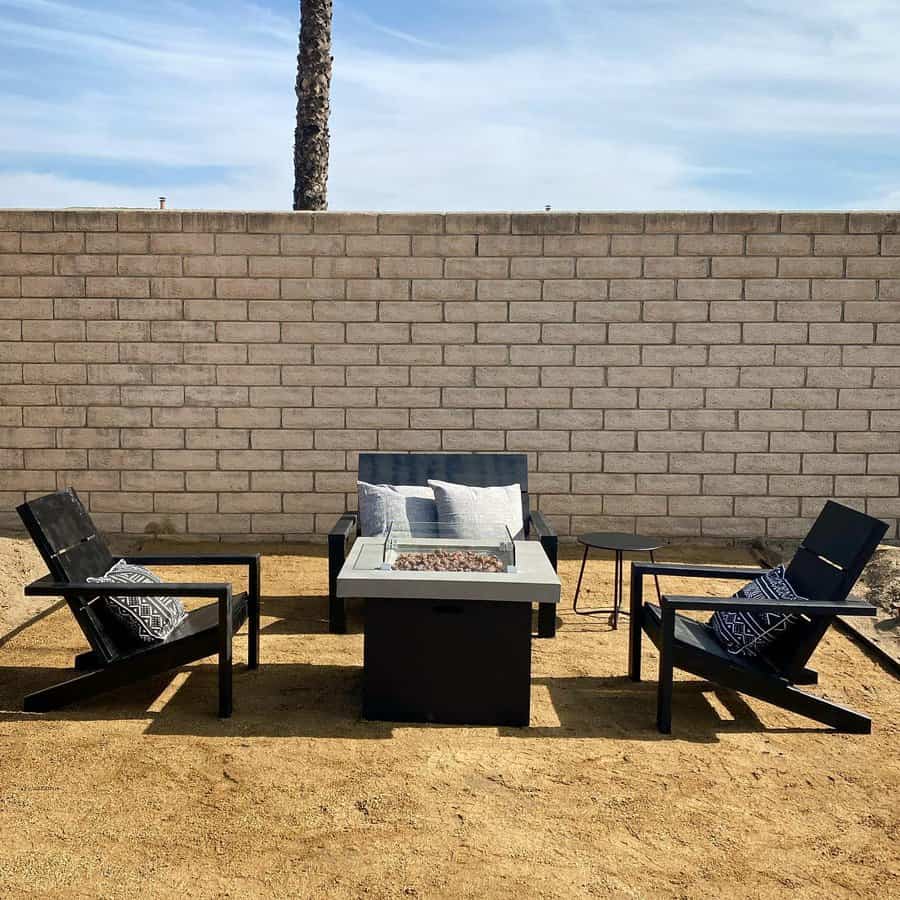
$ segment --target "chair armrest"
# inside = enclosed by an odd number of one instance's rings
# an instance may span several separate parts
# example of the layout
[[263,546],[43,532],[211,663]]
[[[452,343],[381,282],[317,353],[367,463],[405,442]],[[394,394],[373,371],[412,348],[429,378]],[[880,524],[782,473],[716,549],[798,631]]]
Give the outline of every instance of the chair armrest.
[[662,609],[705,611],[760,612],[787,612],[802,613],[813,616],[855,615],[860,616],[876,616],[876,607],[863,601],[851,600],[836,602],[819,601],[808,599],[800,599],[793,601],[783,601],[758,598],[722,598],[674,595],[662,595],[661,600]]
[[342,539],[345,541],[353,535],[357,529],[358,513],[348,512],[340,516],[328,533],[329,543],[334,539]]
[[218,599],[231,592],[231,586],[226,583],[143,583],[139,584],[123,583],[60,582],[53,581],[52,576],[47,575],[27,585],[24,590],[25,596],[61,596],[66,598],[89,594],[96,597],[127,596],[139,596],[213,598]]
[[176,565],[192,566],[243,565],[251,566],[259,563],[260,554],[209,553],[200,554],[136,554],[125,557],[126,561],[141,564]]
[[632,578],[647,575],[670,575],[685,578],[703,578],[729,580],[750,580],[768,569],[760,568],[749,568],[669,563],[631,562]]
[[555,530],[548,522],[540,511],[532,511],[530,514],[530,529],[538,538],[551,537],[557,537]]
[[530,538],[532,533],[540,542],[555,572],[558,567],[558,537],[555,531],[539,511],[531,511],[530,516]]
[[337,600],[337,577],[346,557],[348,545],[352,542],[356,534],[358,523],[358,513],[346,512],[337,521],[328,533],[328,566],[330,617],[330,627],[332,631],[343,631],[345,627],[343,620],[343,603]]

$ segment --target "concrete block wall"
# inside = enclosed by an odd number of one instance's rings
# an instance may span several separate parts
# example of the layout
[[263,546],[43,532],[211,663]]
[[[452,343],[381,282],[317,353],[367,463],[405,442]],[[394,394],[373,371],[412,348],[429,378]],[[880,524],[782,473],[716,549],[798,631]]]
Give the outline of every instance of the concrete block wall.
[[0,527],[17,527],[14,507],[25,497],[74,484],[104,528],[122,533],[172,533],[263,540],[321,535],[355,497],[356,454],[362,450],[526,451],[537,503],[563,535],[591,529],[636,530],[673,537],[788,538],[801,535],[826,498],[837,497],[888,521],[895,539],[900,508],[900,215],[892,213],[483,213],[459,214],[283,213],[81,210],[0,211]]

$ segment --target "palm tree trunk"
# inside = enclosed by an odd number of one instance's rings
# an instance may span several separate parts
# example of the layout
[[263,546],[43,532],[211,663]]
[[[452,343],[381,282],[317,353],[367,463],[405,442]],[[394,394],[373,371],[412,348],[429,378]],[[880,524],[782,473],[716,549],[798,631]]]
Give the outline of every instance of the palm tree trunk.
[[301,19],[296,86],[297,105],[294,152],[294,177],[293,210],[323,210],[327,208],[327,182],[330,138],[328,124],[330,108],[330,87],[333,59],[331,53],[332,0],[300,0],[300,15]]

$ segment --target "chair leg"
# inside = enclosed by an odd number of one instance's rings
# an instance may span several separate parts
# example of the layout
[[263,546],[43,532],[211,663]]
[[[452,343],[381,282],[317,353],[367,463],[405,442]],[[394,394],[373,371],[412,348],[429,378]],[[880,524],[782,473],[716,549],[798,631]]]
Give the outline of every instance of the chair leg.
[[342,634],[347,632],[345,599],[337,597],[337,577],[346,559],[346,547],[345,538],[341,535],[329,535],[328,542],[329,607],[329,632]]
[[557,605],[553,603],[543,603],[538,605],[538,638],[554,638],[556,634],[556,621]]
[[774,704],[830,726],[839,731],[848,733],[867,734],[871,733],[871,719],[867,716],[846,707],[800,690],[792,686],[788,686],[781,692],[763,698]]
[[87,651],[76,656],[74,662],[74,668],[78,671],[91,671],[101,667],[102,664],[97,654],[93,651]]
[[663,607],[662,614],[658,687],[657,724],[658,730],[665,735],[671,733],[671,712],[674,670],[673,662],[674,648],[674,635],[675,615],[674,610]]
[[96,669],[66,681],[27,695],[23,702],[23,710],[27,712],[45,712],[61,708],[77,701],[92,698],[128,682],[127,673],[115,667]]
[[641,679],[641,652],[642,630],[642,606],[643,578],[632,570],[630,591],[629,644],[628,673],[631,680],[638,683]]
[[260,632],[260,562],[258,558],[250,565],[249,578],[248,619],[248,668],[255,669],[259,667]]
[[218,660],[218,687],[219,695],[218,714],[220,718],[228,718],[232,715],[233,703],[232,677],[233,651],[233,632],[232,599],[230,587],[219,597],[218,605],[219,609],[218,634],[219,645]]

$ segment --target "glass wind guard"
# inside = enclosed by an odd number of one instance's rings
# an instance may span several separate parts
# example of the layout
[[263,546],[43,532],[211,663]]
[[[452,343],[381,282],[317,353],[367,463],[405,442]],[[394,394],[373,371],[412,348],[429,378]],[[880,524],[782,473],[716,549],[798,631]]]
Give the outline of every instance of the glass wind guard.
[[435,521],[400,527],[389,526],[385,533],[382,551],[381,568],[385,570],[406,571],[491,573],[517,572],[515,542],[509,528],[505,526],[482,529],[477,537],[459,538],[452,529]]

